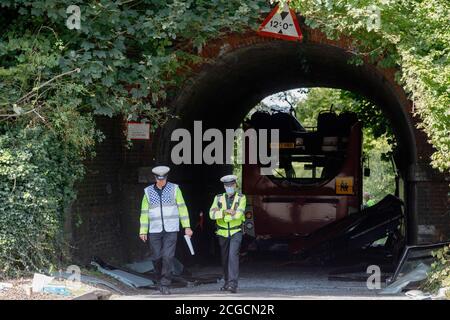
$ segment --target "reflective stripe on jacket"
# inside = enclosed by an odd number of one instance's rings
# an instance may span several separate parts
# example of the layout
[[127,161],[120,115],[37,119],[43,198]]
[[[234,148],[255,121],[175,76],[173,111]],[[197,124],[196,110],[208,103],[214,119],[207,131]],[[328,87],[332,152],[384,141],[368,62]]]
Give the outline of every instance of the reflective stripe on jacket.
[[[246,205],[246,199],[245,195],[238,193],[234,195],[233,203],[231,204],[231,208],[227,208],[226,193],[217,195],[215,197],[209,213],[211,219],[216,221],[217,230],[215,234],[225,237],[229,237],[238,232],[241,231],[242,224],[245,220],[244,212]],[[237,212],[233,215],[226,212],[227,209],[235,210]]]
[[173,232],[179,231],[179,227],[180,221],[183,228],[191,227],[187,208],[183,198],[182,193],[178,185],[168,182],[162,190],[161,197],[155,189],[155,185],[153,184],[144,189],[145,194],[144,195],[141,206],[140,225],[140,234],[157,233],[164,231]]

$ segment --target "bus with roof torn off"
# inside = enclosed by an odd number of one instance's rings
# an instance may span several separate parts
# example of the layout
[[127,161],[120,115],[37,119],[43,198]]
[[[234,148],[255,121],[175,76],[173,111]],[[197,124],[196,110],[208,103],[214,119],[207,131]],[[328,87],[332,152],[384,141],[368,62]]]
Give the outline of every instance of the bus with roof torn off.
[[[278,167],[262,174],[261,170],[264,166],[260,160],[252,164],[245,160],[242,169],[242,189],[249,199],[246,211],[245,231],[247,239],[261,247],[264,242],[277,242],[285,245],[291,254],[315,255],[325,253],[329,256],[336,255],[340,251],[347,251],[363,247],[388,236],[387,244],[393,243],[392,239],[402,238],[401,229],[403,218],[402,202],[397,197],[390,195],[371,208],[363,208],[362,203],[363,164],[362,153],[362,124],[355,113],[343,112],[338,115],[332,111],[319,113],[316,128],[304,128],[292,113],[257,111],[244,124],[244,129],[279,129],[279,143],[268,143],[268,148],[278,148],[279,154]],[[244,148],[247,156],[250,142],[246,139]]]

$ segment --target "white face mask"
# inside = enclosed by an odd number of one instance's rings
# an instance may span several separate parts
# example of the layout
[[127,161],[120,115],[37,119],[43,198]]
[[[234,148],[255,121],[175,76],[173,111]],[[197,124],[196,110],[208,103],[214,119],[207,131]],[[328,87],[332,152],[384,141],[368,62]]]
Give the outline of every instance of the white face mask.
[[233,195],[235,192],[235,187],[233,186],[225,186],[225,190],[228,195]]

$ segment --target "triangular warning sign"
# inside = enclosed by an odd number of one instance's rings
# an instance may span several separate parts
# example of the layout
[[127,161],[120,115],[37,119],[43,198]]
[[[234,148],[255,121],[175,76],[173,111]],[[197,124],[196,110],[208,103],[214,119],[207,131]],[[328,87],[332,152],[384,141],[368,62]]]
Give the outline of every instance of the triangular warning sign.
[[272,10],[261,25],[258,30],[258,35],[273,37],[281,39],[297,41],[301,41],[303,37],[294,11],[290,9],[288,3],[285,3],[283,8],[280,12],[278,5]]

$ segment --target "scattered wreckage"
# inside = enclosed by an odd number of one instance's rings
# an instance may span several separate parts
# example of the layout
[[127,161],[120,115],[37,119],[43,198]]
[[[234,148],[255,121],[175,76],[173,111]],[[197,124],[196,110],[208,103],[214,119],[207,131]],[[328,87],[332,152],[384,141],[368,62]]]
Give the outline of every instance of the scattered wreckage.
[[[91,263],[91,265],[96,267],[98,271],[114,278],[124,284],[132,288],[139,289],[149,289],[158,290],[157,277],[153,263],[150,259],[128,264],[120,267],[109,264],[96,256]],[[173,277],[171,287],[177,288],[191,286],[197,286],[202,284],[217,283],[222,276],[218,274],[213,274],[197,276],[193,276],[178,259],[174,258]]]

